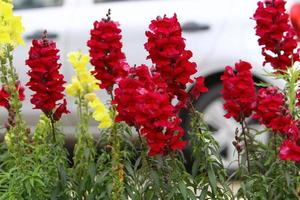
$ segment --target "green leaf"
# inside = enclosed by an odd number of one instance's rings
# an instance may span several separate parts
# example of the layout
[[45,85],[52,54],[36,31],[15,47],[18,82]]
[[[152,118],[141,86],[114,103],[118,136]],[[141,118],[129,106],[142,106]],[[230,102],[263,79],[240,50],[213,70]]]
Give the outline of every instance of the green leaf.
[[201,196],[200,194],[199,200],[205,200],[206,196],[207,196],[208,186],[207,184],[201,191]]
[[187,199],[187,190],[186,186],[184,182],[179,182],[179,187],[181,194],[184,199],[185,200]]
[[215,173],[212,167],[211,163],[209,163],[208,171],[207,171],[210,184],[212,188],[211,188],[213,193],[216,194],[217,190],[217,181]]

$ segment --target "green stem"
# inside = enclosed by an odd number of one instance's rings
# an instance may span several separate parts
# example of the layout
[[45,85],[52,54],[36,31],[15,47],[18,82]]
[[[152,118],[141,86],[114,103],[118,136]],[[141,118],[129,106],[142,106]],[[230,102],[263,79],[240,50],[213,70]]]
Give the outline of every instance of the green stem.
[[247,166],[248,172],[250,175],[250,161],[248,148],[248,144],[246,136],[245,124],[246,122],[245,123],[245,119],[243,116],[241,123],[242,129],[242,133],[245,146],[245,150],[246,154]]
[[120,153],[121,155],[120,146],[120,139],[118,134],[118,130],[117,123],[115,123],[115,119],[116,115],[115,107],[113,107],[113,119],[114,121],[111,132],[112,152],[112,163],[113,183],[112,200],[117,200],[121,199],[122,194],[124,190],[124,171],[123,166],[121,163]]
[[52,132],[53,142],[55,145],[56,141],[55,128],[55,124],[54,126],[55,123],[52,117],[50,117],[51,128]]
[[8,79],[7,84],[8,92],[11,94],[10,103],[11,106],[16,115],[16,125],[18,124],[19,126],[22,122],[21,112],[20,110],[22,106],[22,104],[19,99],[19,94],[17,90],[17,83],[18,79],[15,68],[14,69],[13,62],[13,58],[12,51],[13,49],[9,46],[7,46],[6,49],[6,53],[9,63],[9,69],[8,69],[10,81]]
[[295,84],[296,81],[294,76],[292,74],[289,84],[289,88],[288,93],[289,91],[289,106],[288,104],[289,109],[292,114],[294,113],[295,101],[296,99]]

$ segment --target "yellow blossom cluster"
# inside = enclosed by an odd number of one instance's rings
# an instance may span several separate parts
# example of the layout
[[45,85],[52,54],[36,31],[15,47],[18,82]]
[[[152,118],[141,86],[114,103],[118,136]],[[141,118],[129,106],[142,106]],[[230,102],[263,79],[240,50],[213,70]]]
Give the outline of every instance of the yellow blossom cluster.
[[78,51],[76,52],[71,52],[68,56],[68,60],[72,65],[76,72],[76,76],[72,76],[71,83],[66,86],[66,91],[68,95],[76,97],[83,97],[87,101],[89,106],[94,110],[93,115],[92,115],[95,120],[99,122],[99,128],[109,128],[112,124],[112,120],[109,111],[101,101],[99,100],[94,92],[100,89],[98,85],[99,81],[92,75],[90,71],[88,71],[87,66],[89,62],[89,56]]
[[24,28],[21,21],[21,17],[19,16],[14,16],[13,13],[13,6],[11,2],[12,1],[8,1],[0,0],[0,46],[6,45],[10,45],[14,47],[21,44],[24,44],[24,42],[21,35],[24,31]]
[[95,93],[90,93],[85,95],[85,99],[89,102],[89,106],[93,109],[94,109],[93,116],[94,119],[100,123],[98,127],[101,128],[107,128],[111,126],[112,126],[112,120],[110,116],[109,111],[101,101],[97,97]]
[[68,95],[73,96],[84,96],[85,94],[99,90],[99,86],[98,85],[99,81],[95,78],[87,68],[87,65],[89,61],[89,56],[86,54],[84,54],[79,51],[75,52],[73,52],[69,53],[68,57],[68,61],[71,63],[74,68],[76,72],[76,76],[72,76],[71,83],[66,86],[66,91]]

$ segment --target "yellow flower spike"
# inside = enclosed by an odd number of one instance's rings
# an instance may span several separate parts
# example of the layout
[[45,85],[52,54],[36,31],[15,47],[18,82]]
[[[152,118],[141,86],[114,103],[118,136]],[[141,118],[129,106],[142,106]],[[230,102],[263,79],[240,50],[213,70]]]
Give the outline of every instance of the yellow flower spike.
[[75,52],[68,53],[68,60],[73,66],[76,72],[76,77],[73,77],[70,84],[66,86],[66,91],[68,95],[72,96],[76,96],[83,95],[85,100],[90,103],[88,104],[94,111],[92,116],[95,120],[99,122],[99,128],[107,128],[111,126],[113,122],[112,121],[109,111],[101,101],[99,100],[94,92],[95,91],[100,89],[98,85],[99,81],[95,78],[87,68],[87,64],[89,63],[89,58],[88,54],[84,54],[79,51]]
[[15,16],[17,17],[13,17],[13,19],[11,21],[10,33],[11,39],[17,43],[18,44],[22,45],[24,44],[24,40],[22,39],[21,35],[24,31],[24,26],[23,28],[21,21],[21,17],[19,16]]
[[103,109],[99,110],[101,109],[97,110],[96,109],[94,113],[93,114],[93,118],[97,121],[102,121],[105,117],[105,110]]
[[80,92],[81,94],[83,90],[82,86],[76,77],[72,77],[71,83],[67,85],[66,86],[66,93],[70,96],[79,96],[80,94]]
[[108,128],[112,126],[112,121],[110,117],[109,116],[105,116],[102,120],[98,127],[101,128]]
[[21,17],[19,16],[14,16],[13,13],[13,6],[11,2],[12,1],[8,1],[0,0],[0,20],[1,18],[0,25],[0,45],[10,45],[14,47],[21,44],[24,44],[24,42],[21,36],[21,34],[24,32],[24,28],[21,21]]
[[88,71],[87,67],[88,61],[89,63],[89,58],[88,54],[84,54],[79,51],[75,52],[72,52],[68,54],[68,60],[73,66],[76,72],[78,80],[79,80],[80,84],[81,84],[85,94],[88,93],[93,92],[100,89],[98,85],[99,81],[92,75],[90,71]]
[[107,128],[111,126],[112,124],[112,120],[109,114],[109,111],[101,101],[97,98],[96,97],[93,101],[89,102],[89,106],[95,110],[92,116],[93,116],[94,119],[99,122],[99,128]]
[[12,2],[8,2],[6,1],[0,0],[0,16],[3,17],[12,17],[13,15],[13,7]]
[[74,67],[76,71],[81,71],[79,70],[85,69],[86,71],[86,67],[89,61],[89,56],[88,54],[84,54],[79,51],[75,52],[70,52],[68,55],[68,60]]

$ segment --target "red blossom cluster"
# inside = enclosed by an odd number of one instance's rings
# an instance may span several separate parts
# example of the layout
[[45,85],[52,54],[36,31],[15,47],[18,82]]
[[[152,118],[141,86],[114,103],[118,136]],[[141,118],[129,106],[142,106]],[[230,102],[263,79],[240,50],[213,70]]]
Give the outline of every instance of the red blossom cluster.
[[[188,60],[192,57],[192,52],[185,49],[185,44],[184,39],[182,36],[182,30],[175,13],[174,16],[170,18],[166,17],[157,17],[157,19],[152,21],[149,27],[150,31],[146,31],[146,35],[148,39],[147,43],[144,44],[145,48],[149,53],[147,59],[151,59],[151,60],[155,65],[153,71],[160,73],[163,80],[165,82],[168,84],[168,94],[172,100],[175,96],[178,101],[176,108],[178,110],[185,107],[188,99],[188,95],[186,91],[186,85],[193,82],[190,76],[197,72],[196,67],[196,63]],[[203,86],[201,89],[200,85],[195,88],[199,90],[199,92],[206,91]],[[200,78],[198,83],[203,83],[202,78]]]
[[[7,91],[7,86],[3,85],[0,91],[0,107],[4,107],[8,110],[10,109],[10,105],[9,101],[10,95]],[[24,89],[25,90],[23,86],[21,86],[20,82],[17,82],[16,86],[17,92],[18,90],[19,100],[22,101],[25,99]]]
[[110,93],[112,92],[114,84],[121,78],[127,76],[128,72],[128,65],[125,61],[125,55],[121,50],[122,46],[121,39],[121,30],[118,26],[119,24],[111,20],[108,13],[108,19],[103,19],[100,21],[94,21],[94,28],[90,31],[91,37],[87,44],[90,49],[89,51],[91,59],[91,64],[95,67],[92,73],[97,79],[101,81],[100,86],[102,89],[106,89]]
[[196,78],[195,77],[195,82],[193,87],[190,92],[192,98],[197,99],[198,99],[199,95],[208,91],[208,89],[205,85],[204,81],[204,77],[200,76]]
[[119,87],[115,89],[115,96],[114,103],[117,104],[117,110],[118,112],[117,121],[124,121],[130,125],[134,125],[142,135],[146,138],[149,148],[149,155],[152,156],[159,154],[163,155],[169,153],[167,152],[182,149],[187,142],[180,140],[184,133],[182,128],[179,126],[181,121],[174,111],[175,109],[171,103],[167,91],[167,85],[161,79],[159,73],[150,73],[148,67],[142,64],[141,66],[131,69],[129,76],[120,80]]
[[269,87],[267,88],[263,88],[259,90],[257,100],[257,106],[255,112],[254,118],[258,120],[268,128],[272,129],[275,134],[279,133],[284,135],[286,139],[282,143],[280,147],[280,153],[279,155],[282,160],[300,160],[300,147],[296,144],[299,140],[300,133],[298,128],[299,122],[294,120],[291,114],[285,104],[285,99],[284,94],[279,91],[277,87]]
[[[94,76],[101,81],[100,87],[106,89],[109,93],[113,92],[114,84],[119,85],[114,91],[115,95],[113,101],[118,112],[116,119],[118,121],[124,121],[131,126],[135,126],[140,133],[146,138],[149,148],[149,155],[166,154],[171,151],[181,149],[185,146],[186,142],[181,140],[184,132],[180,125],[181,121],[177,114],[180,109],[186,107],[188,96],[186,89],[186,85],[194,81],[190,78],[196,71],[196,63],[188,61],[192,56],[192,52],[185,49],[184,39],[182,37],[182,31],[175,14],[172,18],[162,17],[157,17],[157,19],[152,21],[146,34],[148,41],[144,46],[149,53],[148,59],[151,59],[155,66],[150,69],[145,65],[129,69],[128,65],[125,61],[125,56],[121,50],[122,45],[121,40],[120,30],[117,23],[110,19],[110,13],[107,13],[107,19],[103,19],[94,23],[94,28],[91,32],[91,38],[87,43],[90,48],[91,63],[95,66]],[[197,77],[194,86],[190,93],[196,98],[202,93],[208,91],[204,84],[204,77]],[[173,105],[174,100],[178,101],[177,105]]]
[[256,34],[259,38],[258,42],[262,47],[262,54],[265,58],[264,65],[269,62],[273,68],[277,70],[286,70],[287,68],[292,66],[294,62],[299,61],[299,54],[295,51],[297,47],[297,42],[294,31],[288,22],[290,16],[286,13],[285,6],[285,0],[266,0],[258,2],[258,7],[253,17],[256,22]]
[[285,134],[290,137],[296,140],[298,139],[299,132],[291,114],[287,108],[285,104],[284,94],[279,91],[277,87],[269,87],[267,88],[263,88],[258,91],[257,104],[255,112],[254,118],[258,120],[268,128],[271,128],[275,132]]
[[280,159],[285,160],[289,160],[300,161],[300,146],[298,145],[292,140],[291,140],[288,139],[283,141],[280,147],[280,154],[279,152]]
[[61,117],[63,113],[67,113],[69,112],[66,107],[67,102],[64,98],[64,93],[63,95],[64,88],[63,84],[66,82],[63,79],[64,77],[59,71],[61,64],[58,63],[59,56],[56,54],[60,51],[56,47],[56,43],[46,38],[46,32],[42,39],[32,41],[32,46],[29,52],[29,57],[26,61],[26,63],[30,68],[28,75],[30,76],[30,80],[27,84],[31,90],[35,92],[31,98],[31,103],[35,105],[34,109],[40,109],[49,117],[54,120],[58,121]]
[[[171,151],[181,149],[185,146],[186,142],[181,140],[184,132],[180,125],[181,121],[177,114],[180,109],[186,106],[188,95],[186,88],[187,83],[193,83],[191,77],[196,71],[196,63],[188,61],[192,56],[192,52],[185,49],[184,39],[182,37],[182,31],[175,14],[172,18],[163,17],[159,17],[151,22],[150,27],[151,31],[147,31],[148,42],[144,46],[149,52],[148,58],[156,65],[150,69],[147,66],[143,65],[129,69],[128,65],[125,61],[125,56],[121,50],[122,45],[121,40],[120,30],[117,23],[111,20],[108,12],[107,19],[94,23],[94,28],[91,32],[91,39],[87,42],[90,49],[91,62],[95,67],[94,76],[101,81],[100,87],[107,89],[110,94],[113,90],[114,83],[119,85],[114,91],[115,95],[113,101],[118,112],[117,121],[124,121],[131,126],[135,126],[140,133],[146,138],[149,148],[149,155],[166,154]],[[194,86],[190,93],[196,98],[202,93],[208,91],[204,84],[204,77],[197,77]],[[176,99],[179,103],[175,106],[171,103]]]
[[225,110],[227,110],[227,114],[224,116],[227,118],[233,117],[236,121],[240,122],[245,118],[251,115],[256,105],[256,95],[254,82],[252,78],[251,67],[250,63],[243,61],[239,61],[241,62],[235,64],[235,68],[237,72],[236,74],[231,66],[226,66],[224,73],[221,77],[221,79],[223,82],[223,88],[221,92],[225,101],[224,106]]

